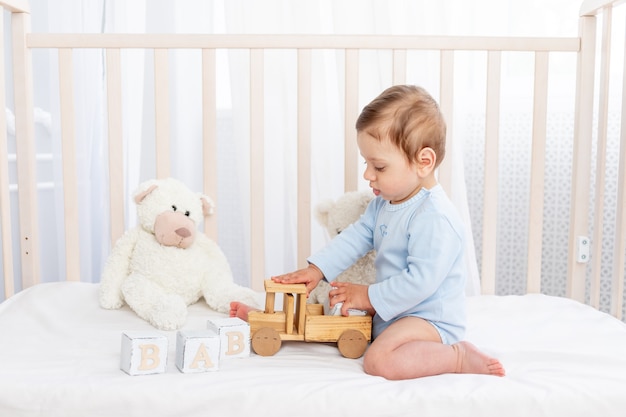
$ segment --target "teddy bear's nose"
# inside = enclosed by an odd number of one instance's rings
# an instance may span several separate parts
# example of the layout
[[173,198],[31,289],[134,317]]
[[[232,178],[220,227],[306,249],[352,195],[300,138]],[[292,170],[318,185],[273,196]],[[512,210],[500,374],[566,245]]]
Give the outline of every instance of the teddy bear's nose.
[[182,237],[185,238],[191,236],[191,232],[186,228],[180,228],[175,231],[177,235]]

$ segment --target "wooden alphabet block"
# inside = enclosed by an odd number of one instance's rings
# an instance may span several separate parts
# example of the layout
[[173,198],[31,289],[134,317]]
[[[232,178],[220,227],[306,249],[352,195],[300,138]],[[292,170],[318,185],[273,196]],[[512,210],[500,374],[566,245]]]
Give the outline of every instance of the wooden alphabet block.
[[176,365],[179,370],[184,373],[192,373],[212,371],[217,371],[219,368],[220,344],[220,339],[218,334],[211,330],[199,330],[193,331],[187,330],[177,331],[176,356]]
[[207,324],[207,328],[214,331],[219,335],[220,341],[220,359],[241,358],[250,356],[250,328],[247,322],[238,318],[228,318],[210,319]]
[[168,344],[167,337],[161,333],[156,331],[127,331],[122,333],[120,367],[122,370],[130,375],[141,375],[162,373],[165,372],[167,362]]

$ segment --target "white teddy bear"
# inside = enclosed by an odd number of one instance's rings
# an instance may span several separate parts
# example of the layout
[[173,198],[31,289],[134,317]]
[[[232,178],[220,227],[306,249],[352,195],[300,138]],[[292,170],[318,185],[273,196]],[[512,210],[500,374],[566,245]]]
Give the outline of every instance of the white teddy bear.
[[228,313],[230,300],[238,300],[254,306],[259,305],[258,296],[252,289],[234,284],[231,270],[226,257],[215,242],[197,230],[197,225],[207,216],[213,212],[213,203],[207,196],[193,192],[177,179],[147,180],[140,185],[134,196],[139,222],[137,227],[126,232],[115,244],[104,267],[100,288],[100,305],[107,309],[118,309],[125,303],[140,317],[162,330],[172,330],[180,328],[187,320],[187,306],[196,302],[203,297],[210,308],[223,313]]
[[[339,197],[336,201],[328,200],[320,203],[316,208],[315,214],[317,219],[326,229],[331,239],[335,237],[351,224],[358,220],[365,210],[373,196],[372,191],[356,191],[348,192]],[[374,260],[376,251],[372,250],[339,275],[336,280],[342,282],[348,282],[368,285],[374,283],[376,275]],[[328,298],[328,293],[331,289],[330,285],[325,281],[321,281],[318,285],[310,294],[307,301],[310,303],[318,303],[323,304]]]

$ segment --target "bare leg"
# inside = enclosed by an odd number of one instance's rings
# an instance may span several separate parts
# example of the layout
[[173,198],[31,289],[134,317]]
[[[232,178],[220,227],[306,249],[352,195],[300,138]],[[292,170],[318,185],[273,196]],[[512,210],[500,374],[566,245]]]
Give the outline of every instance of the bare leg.
[[230,302],[230,317],[237,317],[245,321],[248,321],[248,313],[251,311],[259,311],[258,309],[249,305],[236,301]]
[[399,320],[390,326],[372,343],[364,357],[364,370],[369,374],[380,376],[390,379],[409,379],[447,373],[470,373],[504,375],[504,368],[498,360],[490,357],[481,352],[473,345],[467,342],[461,342],[452,346],[442,344],[438,332],[429,322],[415,317],[407,317]]

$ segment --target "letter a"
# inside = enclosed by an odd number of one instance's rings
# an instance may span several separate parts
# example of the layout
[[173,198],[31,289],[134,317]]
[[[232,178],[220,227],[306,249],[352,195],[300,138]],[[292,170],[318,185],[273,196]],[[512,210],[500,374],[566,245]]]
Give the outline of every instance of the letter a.
[[190,366],[190,368],[195,369],[199,368],[199,362],[204,362],[204,368],[206,369],[211,368],[215,365],[212,362],[209,354],[204,343],[201,343],[198,349],[193,361]]

